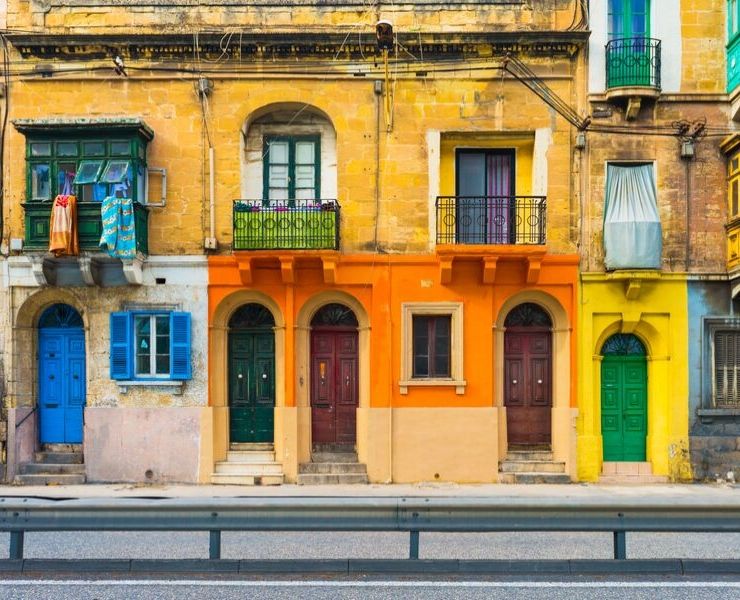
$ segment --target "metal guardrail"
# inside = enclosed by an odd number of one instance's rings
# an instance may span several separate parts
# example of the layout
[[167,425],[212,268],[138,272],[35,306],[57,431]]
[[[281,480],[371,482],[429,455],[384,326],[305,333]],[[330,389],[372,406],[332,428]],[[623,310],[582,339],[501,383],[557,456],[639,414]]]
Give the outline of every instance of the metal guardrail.
[[669,497],[660,502],[621,504],[617,501],[578,501],[547,498],[403,497],[269,497],[182,499],[68,499],[60,500],[0,497],[0,531],[10,531],[10,559],[23,559],[24,533],[44,531],[209,531],[209,559],[221,559],[221,531],[380,531],[409,533],[409,559],[419,559],[419,532],[520,532],[524,531],[575,532],[612,532],[614,559],[627,559],[626,532],[740,532],[740,497],[733,503],[692,503],[693,498]]
[[436,213],[437,219],[436,242],[440,244],[472,244],[495,245],[525,244],[542,245],[546,243],[546,197],[540,196],[439,196],[436,200]]

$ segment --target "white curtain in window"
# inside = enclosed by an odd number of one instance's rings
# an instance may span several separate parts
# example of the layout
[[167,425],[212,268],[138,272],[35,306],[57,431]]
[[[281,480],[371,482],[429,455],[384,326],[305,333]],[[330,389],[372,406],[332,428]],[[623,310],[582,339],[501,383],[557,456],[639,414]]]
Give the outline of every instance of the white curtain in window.
[[607,270],[624,269],[661,269],[662,232],[658,210],[653,165],[616,165],[608,164],[607,169],[607,189],[604,213],[604,236],[605,264]]

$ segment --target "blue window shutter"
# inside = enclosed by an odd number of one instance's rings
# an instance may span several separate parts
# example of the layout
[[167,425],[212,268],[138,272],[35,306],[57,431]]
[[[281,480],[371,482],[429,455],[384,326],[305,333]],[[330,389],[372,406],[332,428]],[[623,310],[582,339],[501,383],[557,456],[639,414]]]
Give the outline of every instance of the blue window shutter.
[[133,350],[131,340],[132,333],[131,318],[131,313],[126,312],[110,313],[110,376],[112,379],[123,380],[131,379],[132,374]]
[[184,312],[173,312],[170,317],[171,323],[170,352],[171,378],[179,380],[191,380],[191,317],[190,313]]

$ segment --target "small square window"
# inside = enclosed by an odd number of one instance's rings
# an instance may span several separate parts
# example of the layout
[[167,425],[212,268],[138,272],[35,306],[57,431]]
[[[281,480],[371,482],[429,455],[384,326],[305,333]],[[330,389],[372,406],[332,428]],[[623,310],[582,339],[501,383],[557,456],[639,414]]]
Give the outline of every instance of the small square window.
[[30,154],[32,157],[51,156],[51,143],[47,142],[43,142],[39,143],[30,143]]
[[402,303],[402,355],[400,390],[402,394],[408,393],[408,388],[414,386],[453,386],[458,394],[463,394],[466,383],[463,378],[463,349],[462,340],[463,330],[462,303],[444,302],[440,303]]
[[714,407],[719,408],[740,408],[740,330],[715,331],[714,338]]
[[86,157],[101,157],[105,156],[105,142],[84,142],[83,145],[83,155]]
[[111,141],[110,144],[110,154],[113,156],[130,156],[131,152],[130,143],[127,141]]
[[82,185],[96,183],[98,179],[104,163],[101,159],[94,161],[82,161],[79,166],[77,173],[73,182],[76,185]]
[[58,142],[56,145],[56,152],[57,156],[64,157],[74,157],[78,156],[78,146],[76,142]]

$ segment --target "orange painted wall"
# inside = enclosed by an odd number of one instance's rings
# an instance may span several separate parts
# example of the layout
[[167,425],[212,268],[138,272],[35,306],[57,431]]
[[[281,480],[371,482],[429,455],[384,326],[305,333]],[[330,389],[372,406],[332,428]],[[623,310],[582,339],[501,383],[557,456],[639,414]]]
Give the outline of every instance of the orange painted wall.
[[[295,383],[294,336],[296,316],[305,302],[317,293],[330,289],[341,290],[355,297],[366,310],[370,323],[370,354],[371,384],[370,407],[488,407],[493,405],[494,367],[498,359],[494,355],[493,327],[503,304],[520,291],[533,289],[547,293],[558,301],[568,316],[572,334],[570,339],[571,367],[570,406],[576,407],[576,298],[578,257],[569,255],[545,256],[537,284],[526,285],[526,262],[522,260],[499,260],[494,284],[483,284],[481,260],[459,260],[454,263],[452,281],[447,285],[440,284],[440,265],[436,255],[337,255],[336,279],[334,284],[324,283],[320,253],[275,253],[254,258],[245,253],[232,256],[214,256],[209,259],[209,323],[213,323],[214,314],[220,302],[237,289],[254,289],[268,295],[281,307],[286,326],[285,377],[285,406],[295,406]],[[465,394],[457,395],[453,387],[411,387],[406,395],[401,395],[398,383],[401,375],[401,303],[406,302],[447,302],[463,302],[464,331],[463,335]],[[281,278],[279,256],[292,256],[295,262],[294,283],[285,285]],[[243,286],[237,264],[246,257],[253,258],[253,278],[250,286]],[[225,361],[227,357],[210,355],[209,361]]]

